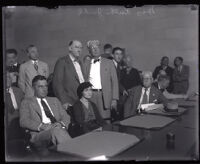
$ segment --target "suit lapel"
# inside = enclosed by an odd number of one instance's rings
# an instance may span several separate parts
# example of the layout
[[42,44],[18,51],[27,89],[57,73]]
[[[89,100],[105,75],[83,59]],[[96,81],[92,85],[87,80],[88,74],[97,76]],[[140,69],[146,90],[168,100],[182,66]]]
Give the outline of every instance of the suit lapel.
[[137,98],[136,101],[136,109],[139,104],[142,92],[142,87],[140,85],[139,87],[135,94],[136,94],[135,97]]
[[86,72],[87,76],[86,74],[86,80],[89,81],[90,72],[91,68],[91,60],[87,61],[89,62],[86,62],[85,68],[86,66]]
[[48,98],[50,97],[46,97],[46,99],[50,107],[52,112],[53,112],[54,116],[56,119],[56,121],[58,117],[58,113],[56,109],[55,111],[56,108],[56,106],[54,102],[55,101],[51,101],[53,100]]
[[77,83],[80,83],[79,80],[78,76],[73,63],[72,62],[68,54],[66,57],[67,66],[68,65],[70,69],[73,73],[72,73],[77,81],[79,82]]
[[40,107],[38,102],[36,98],[37,97],[33,97],[33,101],[34,109],[38,114],[42,122],[42,115]]
[[152,85],[150,89],[149,99],[149,103],[153,103],[155,99],[156,93],[155,94],[155,90]]

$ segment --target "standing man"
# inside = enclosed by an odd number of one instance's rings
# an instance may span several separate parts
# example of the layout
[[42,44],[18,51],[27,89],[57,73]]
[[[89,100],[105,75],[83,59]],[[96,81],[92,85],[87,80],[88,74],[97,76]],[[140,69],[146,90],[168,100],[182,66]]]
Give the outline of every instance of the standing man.
[[81,83],[85,81],[83,68],[82,63],[80,60],[80,58],[82,51],[82,46],[81,42],[77,40],[72,40],[74,41],[70,41],[68,49],[69,49],[69,54],[57,60],[56,64],[55,64],[53,80],[53,88],[55,96],[60,100],[66,110],[68,106],[72,106],[78,98],[77,94],[76,92],[79,85]]
[[173,75],[173,83],[174,87],[173,89],[173,93],[178,94],[186,94],[188,90],[189,86],[189,66],[184,64],[183,63],[183,58],[179,56],[174,59],[174,63],[175,67]]
[[112,45],[110,44],[105,44],[104,47],[104,54],[100,55],[105,58],[113,60],[111,59],[113,59],[112,50]]
[[69,123],[70,123],[70,118],[65,111],[62,106],[60,102],[57,98],[53,97],[47,97],[48,89],[47,80],[44,76],[38,75],[33,78],[32,83],[34,91],[34,96],[32,97],[26,98],[22,101],[20,109],[20,126],[29,130],[31,135],[30,142],[32,142],[38,152],[42,155],[47,155],[48,153],[48,149],[51,145],[55,145],[66,142],[69,139],[71,139],[67,131]]
[[154,81],[155,80],[157,80],[159,75],[161,74],[165,74],[164,73],[168,76],[170,77],[170,83],[168,87],[167,86],[167,91],[170,92],[174,91],[173,90],[173,77],[172,79],[173,73],[173,68],[169,66],[169,58],[167,56],[163,56],[165,57],[162,57],[160,64],[160,66],[157,66],[154,71],[153,74]]
[[90,54],[92,55],[92,59],[89,61],[85,63],[87,79],[93,86],[92,88],[93,92],[93,95],[92,100],[97,106],[100,113],[104,119],[106,118],[110,118],[110,110],[113,109],[117,110],[117,101],[119,98],[119,89],[117,75],[115,67],[113,61],[107,59],[100,56],[100,50],[99,45],[100,47],[100,43],[97,39],[92,41],[88,41],[87,44],[88,49]]
[[34,96],[34,92],[32,86],[32,79],[37,75],[42,75],[48,78],[49,74],[49,68],[47,64],[48,63],[43,62],[38,59],[39,57],[39,55],[37,47],[33,45],[29,45],[27,49],[27,54],[30,60],[22,64],[21,63],[19,74],[19,79],[18,84],[19,86],[25,94],[25,97],[30,97]]
[[117,104],[118,113],[116,113],[112,111],[112,113],[110,113],[114,116],[112,116],[114,120],[118,120],[123,118],[123,107],[124,101],[126,97],[127,95],[128,97],[128,94],[124,87],[121,83],[121,67],[120,69],[122,61],[122,60],[124,56],[123,49],[119,47],[115,47],[112,52],[113,56],[113,62],[115,66],[117,74],[119,87],[119,100]]
[[16,50],[14,49],[7,49],[6,52],[6,69],[10,74],[11,78],[12,86],[18,87],[18,81],[19,71],[20,65],[17,61],[18,59],[18,55]]

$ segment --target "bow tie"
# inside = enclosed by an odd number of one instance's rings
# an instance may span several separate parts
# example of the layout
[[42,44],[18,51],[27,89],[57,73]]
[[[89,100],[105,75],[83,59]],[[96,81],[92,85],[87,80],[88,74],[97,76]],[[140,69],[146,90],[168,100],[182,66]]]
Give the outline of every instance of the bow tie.
[[95,63],[100,61],[100,59],[95,59],[94,62]]

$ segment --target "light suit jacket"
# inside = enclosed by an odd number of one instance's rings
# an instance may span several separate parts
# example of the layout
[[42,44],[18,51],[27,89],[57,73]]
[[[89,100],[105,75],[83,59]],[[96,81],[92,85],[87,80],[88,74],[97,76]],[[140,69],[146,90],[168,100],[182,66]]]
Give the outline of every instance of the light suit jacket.
[[[42,122],[42,115],[40,107],[36,97],[29,97],[27,98],[26,98],[22,101],[20,109],[20,126],[26,129],[30,130],[30,131],[32,138],[38,133],[39,133],[38,128],[38,127]],[[65,125],[67,128],[70,122],[70,117],[63,108],[60,102],[57,98],[53,97],[46,97],[46,99],[53,113],[56,120],[58,121],[62,121]]]
[[[111,103],[111,102],[113,99],[118,100],[119,98],[119,88],[117,75],[115,66],[114,65],[113,61],[108,59],[104,58],[101,57],[100,66],[100,71],[101,81],[103,97],[105,108],[110,109]],[[87,81],[89,81],[89,77],[91,65],[91,60],[86,60],[85,65],[86,76]]]
[[34,92],[32,86],[32,79],[37,75],[42,75],[48,78],[49,74],[49,68],[47,64],[41,61],[38,61],[38,73],[35,69],[33,64],[31,60],[28,61],[20,65],[19,76],[18,85],[22,90],[25,94],[25,97],[29,97],[34,96]]

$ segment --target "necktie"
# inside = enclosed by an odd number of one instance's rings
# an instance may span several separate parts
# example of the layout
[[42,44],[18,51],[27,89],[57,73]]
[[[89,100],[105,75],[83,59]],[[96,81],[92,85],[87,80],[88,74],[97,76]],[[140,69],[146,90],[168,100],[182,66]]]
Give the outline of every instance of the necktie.
[[143,99],[141,104],[147,104],[148,102],[147,93],[147,89],[149,88],[145,88],[145,93],[144,91]]
[[95,59],[94,62],[95,63],[100,61],[100,59]]
[[45,113],[48,118],[50,119],[51,123],[55,123],[56,121],[55,117],[54,117],[50,111],[49,107],[47,105],[44,100],[41,99],[41,103],[43,107]]
[[34,61],[34,67],[37,72],[38,70],[38,65],[36,61]]
[[163,94],[164,90],[164,89],[160,89],[160,90]]

